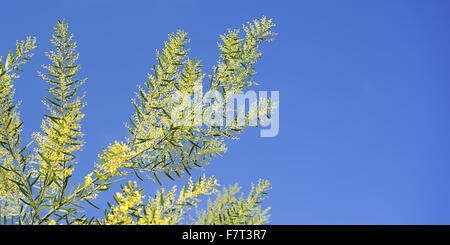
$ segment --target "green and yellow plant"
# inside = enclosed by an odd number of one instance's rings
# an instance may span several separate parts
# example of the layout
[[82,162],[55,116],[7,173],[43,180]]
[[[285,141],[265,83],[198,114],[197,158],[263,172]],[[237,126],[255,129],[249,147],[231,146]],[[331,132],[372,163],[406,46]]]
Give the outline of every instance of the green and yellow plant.
[[[239,194],[241,188],[236,185],[220,190],[217,180],[213,177],[201,176],[196,182],[189,177],[186,184],[179,187],[158,189],[153,196],[145,197],[143,189],[131,181],[125,182],[114,198],[116,203],[104,211],[104,217],[89,217],[83,204],[87,203],[95,207],[96,198],[99,193],[109,189],[113,183],[135,176],[141,180],[150,179],[161,185],[160,177],[165,176],[173,180],[188,177],[192,171],[201,170],[214,158],[227,150],[225,143],[226,138],[236,139],[245,126],[232,123],[223,127],[181,123],[173,112],[180,101],[174,100],[173,95],[178,92],[193,94],[195,89],[204,82],[205,76],[199,59],[189,58],[186,46],[189,42],[187,33],[181,31],[171,34],[162,51],[157,52],[157,62],[132,101],[135,111],[126,126],[130,134],[126,139],[114,142],[101,151],[90,173],[77,182],[73,180],[74,169],[77,164],[76,156],[83,146],[81,121],[84,117],[82,110],[85,105],[84,96],[77,90],[87,81],[77,76],[80,66],[77,61],[76,43],[65,22],[58,21],[51,40],[55,49],[46,53],[50,61],[38,75],[50,85],[44,104],[48,111],[41,123],[41,131],[32,134],[32,141],[23,147],[21,135],[22,124],[18,107],[14,100],[14,81],[19,77],[17,73],[22,65],[31,59],[36,40],[32,37],[17,43],[16,52],[10,52],[4,61],[0,59],[0,222],[4,224],[219,224],[262,224],[268,221],[268,209],[262,209],[261,204],[270,188],[269,181],[261,180],[253,187],[248,195]],[[252,78],[255,73],[254,66],[261,56],[260,44],[271,41],[274,36],[272,19],[263,18],[244,24],[242,30],[231,30],[221,36],[219,60],[208,79],[209,88],[220,92],[224,98],[243,91],[256,84]],[[189,221],[185,218],[189,210],[198,206],[201,197],[215,194],[215,199],[209,199],[206,209],[198,211],[196,217]]]

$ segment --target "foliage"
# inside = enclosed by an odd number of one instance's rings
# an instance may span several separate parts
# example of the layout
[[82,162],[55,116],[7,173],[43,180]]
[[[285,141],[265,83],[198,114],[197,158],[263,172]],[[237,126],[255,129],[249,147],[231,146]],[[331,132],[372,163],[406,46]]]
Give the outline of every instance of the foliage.
[[[186,46],[189,42],[187,33],[181,31],[171,34],[162,51],[157,52],[157,63],[132,101],[135,111],[126,126],[130,134],[126,139],[114,142],[102,150],[91,172],[79,183],[73,180],[77,154],[83,147],[81,124],[83,118],[84,96],[77,90],[87,81],[76,76],[81,67],[77,62],[76,43],[65,22],[58,21],[51,40],[55,49],[46,53],[51,63],[43,66],[44,72],[39,72],[39,76],[49,84],[48,94],[43,102],[48,111],[41,123],[41,131],[32,135],[33,141],[22,147],[21,124],[18,108],[19,103],[15,103],[13,81],[19,77],[15,72],[21,71],[19,67],[31,58],[36,38],[28,38],[23,42],[17,42],[16,53],[10,52],[3,63],[0,58],[0,216],[2,224],[242,224],[261,224],[268,221],[267,209],[262,211],[260,204],[270,187],[269,181],[261,180],[252,189],[247,198],[237,196],[240,189],[237,185],[218,191],[219,184],[214,177],[201,176],[197,182],[188,177],[188,182],[178,190],[176,186],[168,189],[161,188],[145,202],[144,190],[134,182],[128,181],[114,197],[116,203],[104,211],[104,217],[87,217],[84,203],[97,207],[95,203],[98,193],[109,189],[113,183],[135,176],[142,181],[144,176],[160,184],[161,175],[174,180],[190,176],[192,171],[201,170],[214,158],[227,151],[225,138],[237,139],[237,135],[246,127],[232,123],[222,127],[180,122],[187,119],[173,112],[181,102],[173,99],[176,92],[192,95],[201,87],[206,76],[203,72],[201,62],[196,58],[189,58]],[[222,36],[219,44],[220,58],[208,80],[210,89],[219,91],[224,101],[256,84],[252,78],[255,73],[254,66],[261,56],[259,49],[261,43],[271,41],[274,35],[272,20],[263,17],[243,25],[242,30],[230,30]],[[198,216],[187,220],[188,210],[197,207],[203,196],[216,195],[215,201],[209,200],[206,210],[197,210]],[[202,115],[208,108],[200,108]],[[186,120],[196,121],[195,116]]]

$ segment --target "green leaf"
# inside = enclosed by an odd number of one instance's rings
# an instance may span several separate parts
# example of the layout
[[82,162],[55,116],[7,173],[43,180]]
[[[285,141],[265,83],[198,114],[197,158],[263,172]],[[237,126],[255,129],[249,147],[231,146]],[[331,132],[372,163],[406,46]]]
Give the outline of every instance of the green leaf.
[[49,159],[43,155],[42,156],[41,152],[38,151],[38,154],[42,159],[43,160],[49,165],[47,166],[51,166],[51,163]]
[[165,171],[163,171],[165,175],[173,181],[176,180],[171,176],[170,175],[170,174]]
[[101,209],[100,208],[91,202],[87,199],[84,199],[86,202],[92,206],[97,209]]
[[51,99],[45,96],[45,99],[55,106],[55,107],[59,108],[61,106],[59,104],[55,102]]
[[159,179],[156,174],[156,173],[153,172],[154,177],[156,181],[157,181],[160,186],[162,186],[162,185]]
[[138,179],[142,181],[145,181],[136,173],[138,172],[134,170],[133,172]]
[[139,121],[142,121],[142,115],[143,117],[142,113],[136,104],[137,103],[132,102],[134,103],[132,103],[135,108],[135,110],[136,110]]

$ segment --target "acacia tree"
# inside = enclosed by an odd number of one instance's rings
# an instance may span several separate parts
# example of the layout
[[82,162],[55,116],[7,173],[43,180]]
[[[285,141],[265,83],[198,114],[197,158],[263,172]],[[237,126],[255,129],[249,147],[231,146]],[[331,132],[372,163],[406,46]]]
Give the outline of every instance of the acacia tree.
[[[174,112],[181,101],[173,99],[173,95],[178,92],[190,95],[206,81],[210,89],[218,92],[226,100],[256,84],[252,77],[255,73],[254,66],[261,56],[259,45],[274,38],[272,19],[262,18],[243,25],[241,30],[230,30],[222,36],[218,44],[221,52],[218,62],[212,69],[212,74],[206,79],[200,61],[196,58],[189,58],[186,46],[189,42],[187,33],[179,31],[170,35],[162,50],[157,53],[157,62],[132,101],[135,111],[126,125],[130,135],[122,141],[115,141],[100,152],[91,172],[78,182],[73,180],[74,169],[77,164],[76,156],[83,145],[81,123],[83,118],[84,96],[77,90],[87,81],[77,76],[80,66],[77,61],[76,43],[65,22],[58,21],[51,39],[55,49],[46,53],[51,64],[42,66],[44,70],[38,75],[49,84],[48,94],[43,102],[48,111],[43,118],[40,132],[33,133],[31,142],[23,147],[21,135],[22,124],[18,109],[19,103],[15,103],[13,81],[19,78],[16,71],[21,71],[20,66],[30,60],[37,39],[28,37],[25,41],[17,42],[16,53],[10,52],[3,63],[0,58],[0,221],[4,224],[262,224],[268,221],[268,209],[261,208],[261,201],[265,199],[270,186],[268,180],[259,180],[247,195],[240,194],[240,188],[237,184],[220,189],[217,180],[204,174],[196,182],[190,176],[192,171],[201,171],[214,158],[227,150],[224,140],[228,138],[235,139],[245,127],[234,121],[222,127],[185,122],[196,118],[181,116]],[[109,204],[102,217],[89,217],[83,205],[88,204],[96,207],[96,198],[99,193],[108,189],[113,183],[125,180],[120,191],[113,197],[116,204]],[[161,175],[173,180],[188,178],[182,187],[161,188],[147,197],[137,183],[129,180],[135,175],[139,180],[149,179],[161,184]],[[187,221],[186,215],[190,208],[197,208],[201,197],[210,195],[216,196],[208,199],[207,208],[197,211],[197,216]],[[269,112],[260,109],[259,116]],[[202,114],[208,109],[200,107]]]

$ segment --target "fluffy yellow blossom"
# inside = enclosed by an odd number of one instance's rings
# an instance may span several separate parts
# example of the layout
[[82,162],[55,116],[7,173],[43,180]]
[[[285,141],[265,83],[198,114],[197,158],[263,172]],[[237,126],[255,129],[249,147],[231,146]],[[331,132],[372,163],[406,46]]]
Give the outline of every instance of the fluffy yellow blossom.
[[123,193],[116,193],[115,199],[117,203],[117,206],[111,207],[111,213],[106,216],[105,224],[113,225],[116,224],[121,224],[125,225],[136,224],[130,213],[136,214],[140,213],[142,209],[138,208],[142,203],[142,198],[145,198],[141,193],[142,191],[138,189],[136,182],[132,183],[130,180],[126,186],[122,188]]
[[130,163],[129,161],[132,154],[131,150],[129,146],[121,142],[116,141],[105,150],[100,156],[100,160],[101,164],[97,164],[97,168],[102,172],[109,175],[114,175],[118,174],[119,175],[124,174],[118,170],[119,168],[128,167]]
[[92,177],[92,173],[91,173],[85,176],[85,185],[86,187],[90,187],[93,183]]

